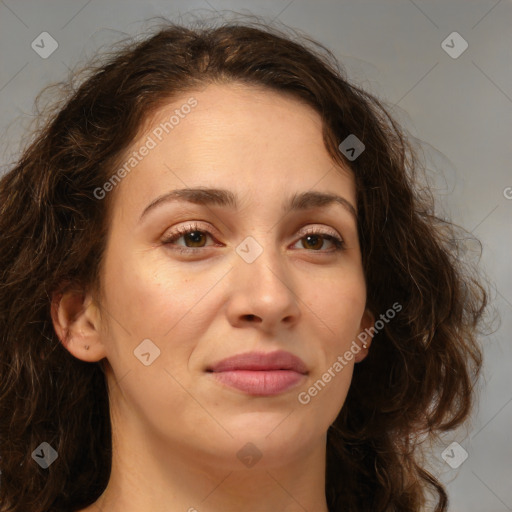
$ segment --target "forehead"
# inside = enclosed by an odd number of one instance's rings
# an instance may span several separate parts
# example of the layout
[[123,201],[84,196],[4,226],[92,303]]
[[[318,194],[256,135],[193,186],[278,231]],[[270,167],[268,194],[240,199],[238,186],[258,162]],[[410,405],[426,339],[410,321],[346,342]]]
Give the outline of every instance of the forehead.
[[258,191],[287,191],[317,189],[342,191],[355,201],[355,190],[351,170],[335,164],[324,145],[321,116],[310,107],[290,96],[265,88],[236,84],[210,85],[202,90],[192,90],[181,94],[154,112],[144,125],[144,129],[126,153],[125,160],[145,146],[152,146],[124,179],[121,185],[131,197],[143,196],[145,200],[156,197],[166,190],[203,185],[211,187]]

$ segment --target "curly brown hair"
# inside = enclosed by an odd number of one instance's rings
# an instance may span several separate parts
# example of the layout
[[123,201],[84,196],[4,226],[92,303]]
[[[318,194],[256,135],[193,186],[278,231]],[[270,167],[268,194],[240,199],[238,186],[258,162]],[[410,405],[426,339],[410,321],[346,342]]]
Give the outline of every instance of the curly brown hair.
[[[480,275],[460,258],[458,227],[435,214],[431,190],[420,182],[422,165],[410,140],[378,98],[349,82],[345,72],[328,48],[295,31],[279,29],[257,22],[228,22],[192,27],[167,22],[141,41],[129,41],[87,66],[84,77],[75,76],[61,100],[45,118],[11,170],[0,180],[0,397],[0,512],[62,512],[84,508],[96,500],[108,484],[112,453],[109,402],[103,363],[88,363],[71,356],[54,332],[50,311],[52,297],[66,286],[99,290],[99,271],[105,248],[113,194],[100,201],[94,194],[112,175],[123,154],[152,113],[181,92],[215,83],[237,82],[267,87],[307,103],[322,116],[324,143],[334,161],[353,170],[357,189],[358,231],[367,286],[367,308],[376,315],[396,301],[404,308],[375,335],[371,350],[364,363],[356,365],[346,402],[327,434],[326,498],[330,511],[417,512],[425,510],[429,491],[436,495],[433,511],[446,512],[448,500],[444,487],[421,463],[421,441],[457,427],[468,419],[475,401],[474,385],[483,362],[477,338],[489,297]],[[45,470],[38,466],[30,455],[44,439],[59,453],[58,461]],[[347,161],[338,146],[351,133],[364,142],[365,150],[355,161]]]

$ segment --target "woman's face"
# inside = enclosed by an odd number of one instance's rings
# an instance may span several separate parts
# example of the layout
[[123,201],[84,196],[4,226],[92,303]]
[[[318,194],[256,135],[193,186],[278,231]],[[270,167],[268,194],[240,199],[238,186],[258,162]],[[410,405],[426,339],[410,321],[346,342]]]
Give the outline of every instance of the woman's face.
[[[325,433],[342,408],[351,380],[354,364],[367,354],[356,336],[371,322],[365,311],[366,292],[355,215],[356,193],[352,172],[335,165],[324,148],[320,115],[296,100],[265,89],[233,84],[208,86],[204,91],[185,93],[157,113],[148,129],[127,152],[125,177],[114,187],[115,201],[101,278],[104,292],[98,342],[107,361],[112,415],[117,434],[128,438],[140,433],[149,445],[200,460],[228,466],[239,465],[242,456],[262,454],[261,465],[291,460],[325,444]],[[334,194],[343,199],[328,202],[312,194]],[[200,188],[211,192],[189,192],[173,197],[171,191]],[[350,350],[354,358],[343,357]],[[245,447],[250,442],[258,449]]]

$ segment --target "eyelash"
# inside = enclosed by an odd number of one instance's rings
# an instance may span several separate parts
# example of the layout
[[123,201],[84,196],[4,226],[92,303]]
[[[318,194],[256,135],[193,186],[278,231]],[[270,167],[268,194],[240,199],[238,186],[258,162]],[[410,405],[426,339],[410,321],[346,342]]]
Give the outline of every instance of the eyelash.
[[[336,235],[322,231],[317,228],[311,228],[305,232],[298,241],[310,235],[320,235],[335,245],[335,249],[331,251],[311,250],[308,252],[329,253],[337,253],[343,251],[346,247],[344,241]],[[173,243],[183,236],[196,231],[206,234],[213,239],[213,235],[208,230],[202,229],[200,225],[196,224],[190,224],[192,225],[180,227],[161,242],[165,245],[173,245]],[[186,247],[176,246],[172,249],[181,253],[192,254],[207,248],[205,247]]]

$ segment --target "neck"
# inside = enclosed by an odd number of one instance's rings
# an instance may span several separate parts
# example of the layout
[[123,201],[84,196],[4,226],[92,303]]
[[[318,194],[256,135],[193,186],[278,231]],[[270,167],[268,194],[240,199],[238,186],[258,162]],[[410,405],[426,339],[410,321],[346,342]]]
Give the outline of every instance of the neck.
[[266,453],[250,468],[235,457],[224,458],[200,453],[193,453],[180,445],[163,447],[157,443],[148,443],[147,439],[137,442],[136,438],[128,440],[116,438],[110,480],[103,494],[90,510],[96,512],[240,512],[267,512],[271,510],[291,512],[313,511],[318,512],[328,512],[325,496],[325,438],[319,440],[318,445],[307,453],[300,454],[293,460],[283,460]]

